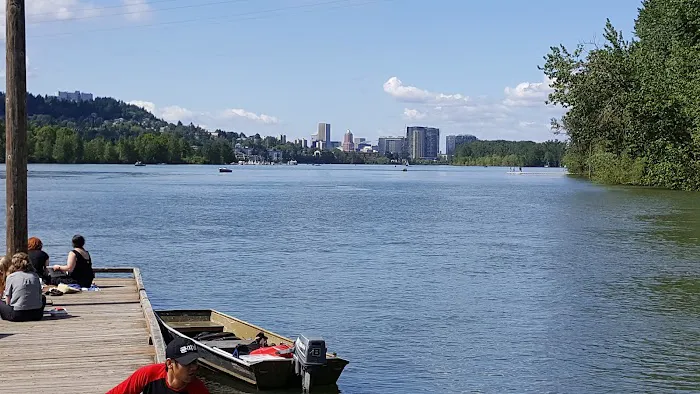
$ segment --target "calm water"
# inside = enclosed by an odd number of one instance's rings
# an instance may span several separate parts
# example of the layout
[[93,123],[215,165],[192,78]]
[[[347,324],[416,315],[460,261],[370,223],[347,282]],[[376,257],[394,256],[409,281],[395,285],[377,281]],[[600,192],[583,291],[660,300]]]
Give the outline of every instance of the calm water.
[[390,166],[325,166],[233,167],[233,173],[219,174],[216,166],[69,166],[31,165],[29,185],[30,234],[41,237],[53,261],[65,260],[72,234],[83,233],[96,265],[139,265],[156,308],[214,308],[290,336],[306,332],[325,336],[330,348],[351,361],[338,385],[343,393],[582,392],[669,392],[681,389],[700,390],[700,194],[604,187],[558,175],[508,176],[502,168],[411,167],[407,173]]

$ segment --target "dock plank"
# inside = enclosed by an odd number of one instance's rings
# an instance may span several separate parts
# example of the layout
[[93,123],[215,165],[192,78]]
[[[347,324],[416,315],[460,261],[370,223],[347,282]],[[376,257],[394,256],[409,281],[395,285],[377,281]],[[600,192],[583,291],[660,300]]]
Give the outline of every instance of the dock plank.
[[162,347],[155,346],[150,343],[162,344],[162,337],[150,338],[156,332],[152,328],[154,317],[137,270],[134,270],[134,278],[106,278],[98,276],[95,281],[100,291],[46,297],[53,302],[53,306],[47,305],[47,309],[54,307],[64,307],[70,316],[66,318],[53,318],[45,317],[43,321],[15,323],[0,320],[0,359],[3,365],[0,369],[0,393],[53,393],[60,392],[83,393],[103,393],[125,379],[139,367],[152,363],[162,357]]

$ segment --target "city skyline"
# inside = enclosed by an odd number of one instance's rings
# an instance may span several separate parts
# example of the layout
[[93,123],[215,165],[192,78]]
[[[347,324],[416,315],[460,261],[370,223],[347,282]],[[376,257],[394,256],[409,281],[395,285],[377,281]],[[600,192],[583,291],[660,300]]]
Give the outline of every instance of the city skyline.
[[[159,117],[172,122],[194,123],[213,132],[217,128],[249,134],[273,135],[286,134],[290,139],[308,138],[319,118],[339,128],[375,141],[382,135],[396,135],[408,125],[432,125],[445,134],[471,133],[482,139],[543,140],[555,138],[548,126],[550,118],[562,112],[543,104],[550,87],[538,67],[552,45],[589,42],[602,32],[607,17],[629,37],[639,1],[623,0],[612,3],[595,0],[586,3],[545,0],[527,3],[517,1],[469,2],[451,0],[432,2],[409,0],[399,3],[381,0],[366,3],[350,0],[331,5],[318,0],[202,3],[191,0],[178,0],[177,4],[145,0],[78,0],[64,1],[34,0],[27,3],[28,92],[53,95],[57,91],[91,91],[95,97],[112,97],[142,106]],[[437,20],[429,29],[408,29],[406,21]],[[562,12],[578,16],[565,22],[557,15]]]

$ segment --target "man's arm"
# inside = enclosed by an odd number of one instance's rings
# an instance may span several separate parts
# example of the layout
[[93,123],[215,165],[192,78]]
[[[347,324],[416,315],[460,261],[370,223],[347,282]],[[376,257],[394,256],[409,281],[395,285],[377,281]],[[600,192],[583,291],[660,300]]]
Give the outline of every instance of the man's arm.
[[140,368],[136,371],[124,381],[106,393],[109,394],[139,394],[143,391],[145,387],[150,381],[154,380],[153,376],[156,371],[153,366],[158,367],[161,365],[151,365]]

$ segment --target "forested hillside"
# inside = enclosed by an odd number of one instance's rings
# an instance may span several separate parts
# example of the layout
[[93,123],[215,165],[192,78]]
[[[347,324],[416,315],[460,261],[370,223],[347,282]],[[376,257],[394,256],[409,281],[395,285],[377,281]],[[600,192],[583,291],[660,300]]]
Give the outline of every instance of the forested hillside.
[[[172,124],[158,118],[142,108],[111,98],[97,98],[93,101],[77,102],[61,100],[55,97],[27,94],[27,108],[29,120],[29,130],[28,137],[30,162],[49,163],[133,163],[138,160],[150,163],[223,163],[234,161],[232,142],[241,138],[250,140],[250,146],[262,148],[262,139],[259,135],[250,137],[241,134],[219,131],[214,134],[194,125]],[[4,122],[0,127],[2,134],[1,143],[4,150]],[[0,114],[4,118],[4,105]],[[0,92],[0,97],[5,98]]]

